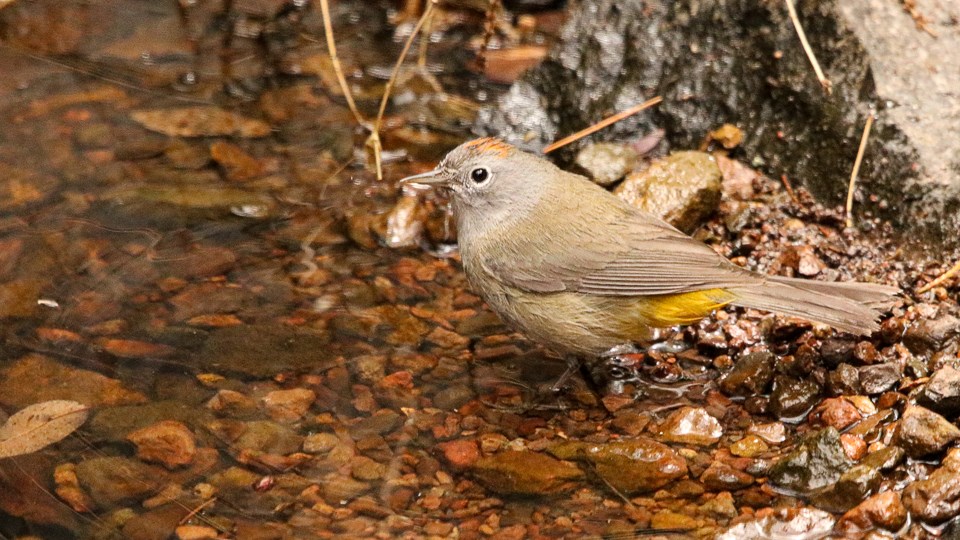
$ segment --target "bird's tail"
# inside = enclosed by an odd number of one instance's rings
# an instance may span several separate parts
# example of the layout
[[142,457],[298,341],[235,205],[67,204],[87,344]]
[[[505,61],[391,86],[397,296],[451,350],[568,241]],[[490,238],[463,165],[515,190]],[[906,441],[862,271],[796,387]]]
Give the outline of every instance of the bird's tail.
[[861,335],[868,334],[879,329],[878,319],[882,310],[893,305],[893,296],[900,292],[899,288],[879,284],[852,282],[839,283],[777,277],[768,277],[761,285],[727,289],[736,296],[733,305],[764,310],[799,317],[826,324],[841,330]]

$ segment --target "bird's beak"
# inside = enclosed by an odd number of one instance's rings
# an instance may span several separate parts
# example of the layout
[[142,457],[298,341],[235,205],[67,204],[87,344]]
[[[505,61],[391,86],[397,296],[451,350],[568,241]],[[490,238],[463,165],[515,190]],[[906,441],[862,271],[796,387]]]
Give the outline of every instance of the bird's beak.
[[415,185],[430,186],[447,187],[449,184],[449,175],[442,169],[438,169],[400,179],[400,185]]

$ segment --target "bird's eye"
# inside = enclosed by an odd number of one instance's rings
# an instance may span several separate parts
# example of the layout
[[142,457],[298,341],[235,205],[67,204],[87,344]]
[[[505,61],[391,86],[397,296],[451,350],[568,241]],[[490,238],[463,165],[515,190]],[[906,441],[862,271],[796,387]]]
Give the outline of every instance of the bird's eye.
[[472,170],[470,174],[472,181],[478,184],[485,182],[489,178],[490,174],[487,168],[480,167]]

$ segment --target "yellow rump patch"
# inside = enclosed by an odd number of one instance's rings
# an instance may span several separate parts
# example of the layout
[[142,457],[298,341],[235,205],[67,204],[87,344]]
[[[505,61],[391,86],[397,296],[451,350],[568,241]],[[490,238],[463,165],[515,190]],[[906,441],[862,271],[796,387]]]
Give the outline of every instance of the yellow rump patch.
[[732,293],[723,289],[710,289],[701,291],[697,291],[672,295],[665,295],[642,298],[639,304],[641,315],[651,325],[657,327],[691,324],[700,320],[715,310],[730,304],[737,297]]
[[489,154],[495,154],[501,157],[506,157],[516,149],[512,146],[499,139],[491,137],[486,137],[469,141],[463,146],[478,153]]

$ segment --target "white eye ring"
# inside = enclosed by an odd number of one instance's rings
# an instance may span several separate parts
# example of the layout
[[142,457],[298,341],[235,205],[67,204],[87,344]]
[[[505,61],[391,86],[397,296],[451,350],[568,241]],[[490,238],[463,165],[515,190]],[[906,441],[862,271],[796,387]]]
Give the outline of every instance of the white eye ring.
[[487,181],[490,177],[490,173],[488,169],[484,167],[479,167],[473,169],[470,173],[470,177],[473,182],[477,184],[481,184]]

